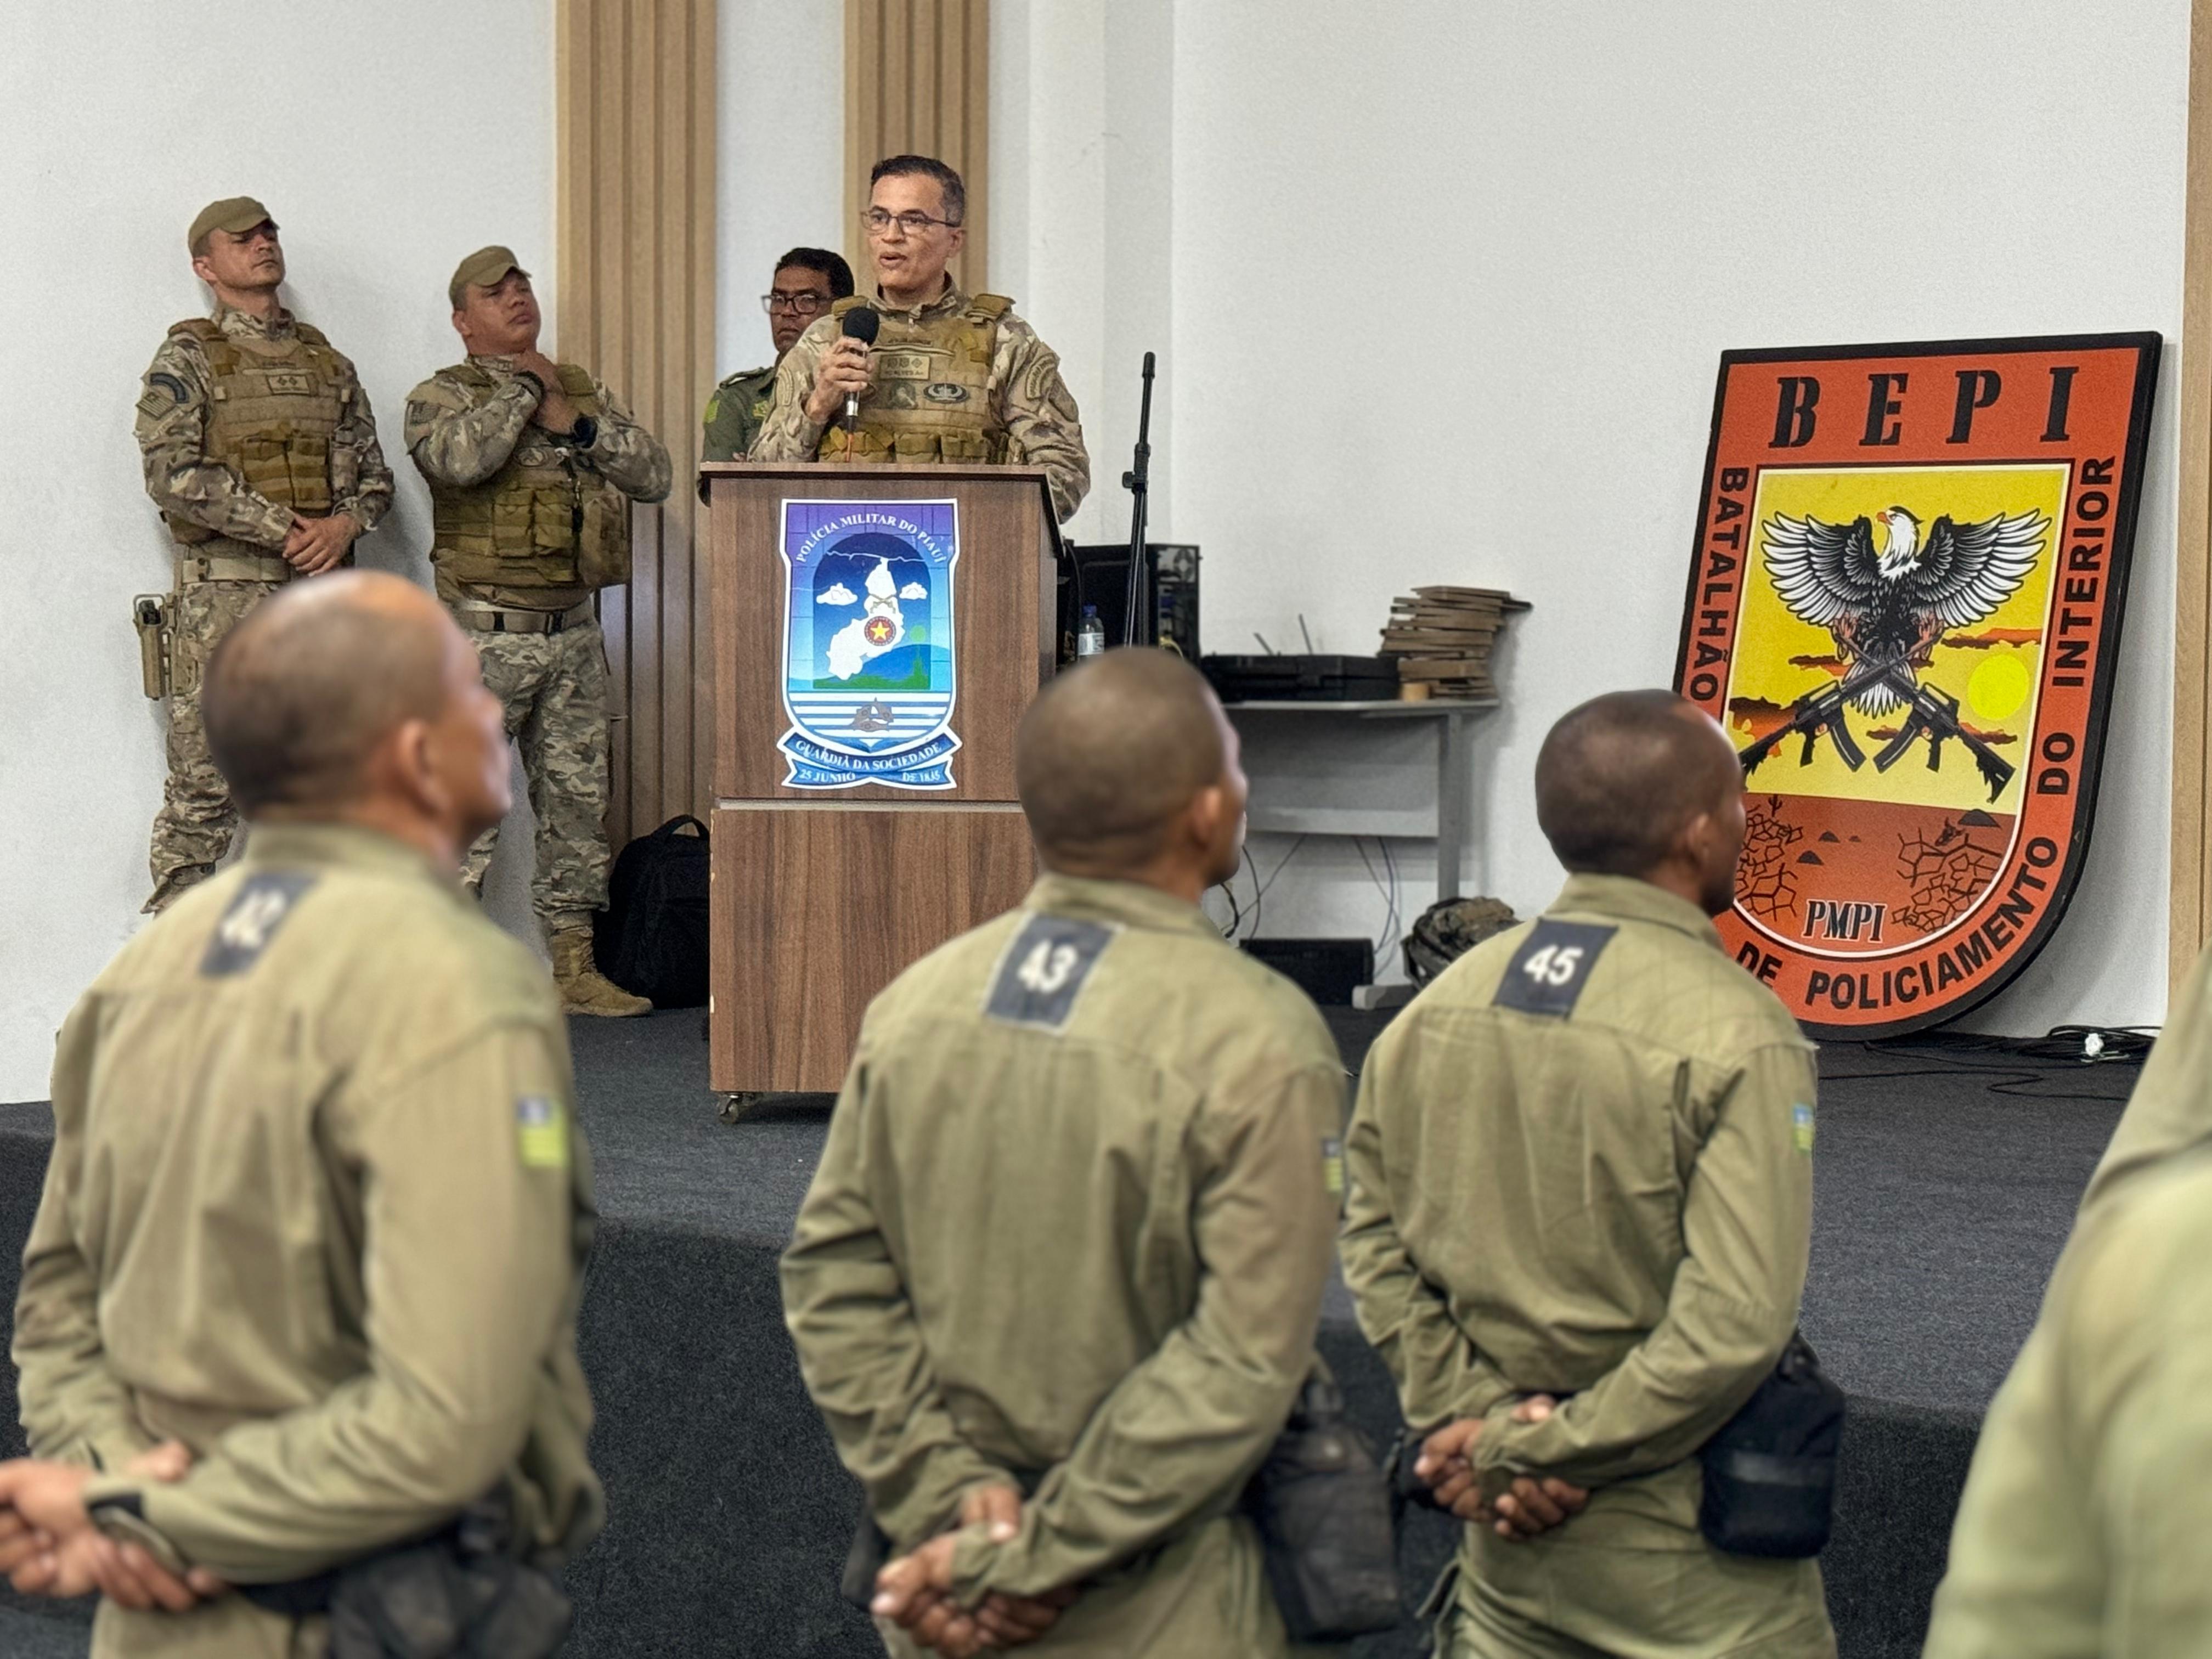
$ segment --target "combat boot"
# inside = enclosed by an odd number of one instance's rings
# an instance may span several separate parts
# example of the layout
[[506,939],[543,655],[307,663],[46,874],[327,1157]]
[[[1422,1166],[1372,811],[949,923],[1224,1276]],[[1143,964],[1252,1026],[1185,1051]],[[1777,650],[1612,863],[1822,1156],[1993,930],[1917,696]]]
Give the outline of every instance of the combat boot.
[[600,974],[594,962],[592,934],[586,931],[565,931],[554,934],[549,941],[554,976],[566,1012],[590,1016],[617,1018],[641,1016],[653,1012],[651,1000],[626,993]]

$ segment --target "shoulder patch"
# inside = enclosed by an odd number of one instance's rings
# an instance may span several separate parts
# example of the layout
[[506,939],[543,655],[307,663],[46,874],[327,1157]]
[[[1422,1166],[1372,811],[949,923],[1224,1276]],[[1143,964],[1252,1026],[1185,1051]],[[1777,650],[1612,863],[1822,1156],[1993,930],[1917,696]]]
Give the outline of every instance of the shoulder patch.
[[1613,927],[1540,919],[1513,955],[1492,1001],[1493,1006],[1563,1019],[1571,1014],[1596,960],[1618,930]]
[[1796,1147],[1802,1153],[1810,1155],[1814,1149],[1816,1127],[1816,1116],[1814,1106],[1808,1103],[1797,1103],[1792,1108],[1793,1133]]
[[560,1102],[547,1096],[524,1096],[517,1101],[515,1110],[520,1160],[526,1169],[564,1169],[569,1160],[565,1112]]
[[[149,398],[156,391],[167,393],[173,404],[180,404],[185,402],[190,395],[188,387],[180,377],[162,370],[149,372],[145,378]],[[142,408],[145,400],[142,399]]]
[[1095,966],[1119,930],[1107,926],[1071,918],[1041,914],[1031,916],[1009,945],[994,974],[983,1010],[987,1017],[1004,1022],[1055,1031],[1065,1027]]
[[315,884],[319,877],[310,872],[273,870],[250,875],[222,915],[202,959],[200,972],[203,977],[235,976],[252,969],[303,896]]

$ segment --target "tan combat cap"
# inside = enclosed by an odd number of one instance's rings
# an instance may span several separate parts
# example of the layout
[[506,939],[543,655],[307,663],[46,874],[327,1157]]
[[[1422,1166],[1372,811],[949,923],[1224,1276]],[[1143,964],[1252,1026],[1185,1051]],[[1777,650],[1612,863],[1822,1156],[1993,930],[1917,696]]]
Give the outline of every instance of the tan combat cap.
[[188,252],[198,250],[201,242],[212,230],[220,229],[233,234],[242,234],[264,222],[272,222],[272,216],[261,202],[248,196],[216,200],[204,208],[192,222],[187,237]]
[[521,267],[510,249],[503,246],[491,245],[475,252],[463,259],[454,272],[448,289],[449,301],[457,311],[461,306],[467,286],[495,287],[511,270],[527,277],[531,274]]

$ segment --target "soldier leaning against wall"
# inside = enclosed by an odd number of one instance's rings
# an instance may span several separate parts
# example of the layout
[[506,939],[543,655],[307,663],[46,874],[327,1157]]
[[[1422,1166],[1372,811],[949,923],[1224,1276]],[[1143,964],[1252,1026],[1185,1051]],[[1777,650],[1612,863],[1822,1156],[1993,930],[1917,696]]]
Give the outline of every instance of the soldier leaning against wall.
[[287,272],[276,224],[259,201],[242,197],[212,203],[194,219],[186,235],[192,270],[214,295],[213,314],[174,324],[144,375],[135,422],[146,485],[176,544],[175,586],[169,595],[141,595],[134,605],[148,696],[168,699],[167,780],[150,841],[151,914],[209,875],[228,850],[240,820],[228,789],[210,756],[198,708],[201,672],[217,643],[260,599],[285,582],[349,564],[353,541],[384,517],[393,488],[377,441],[372,411],[352,364],[317,329],[295,319],[277,297]]

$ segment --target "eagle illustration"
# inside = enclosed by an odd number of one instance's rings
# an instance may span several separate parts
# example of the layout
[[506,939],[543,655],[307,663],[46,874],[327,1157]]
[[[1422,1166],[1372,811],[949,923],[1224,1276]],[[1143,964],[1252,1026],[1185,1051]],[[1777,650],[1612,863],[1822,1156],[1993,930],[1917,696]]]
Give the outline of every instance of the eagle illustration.
[[[1923,539],[1921,520],[1900,505],[1844,525],[1777,514],[1765,526],[1765,550],[1767,569],[1787,608],[1802,621],[1828,629],[1836,642],[1853,706],[1869,715],[1887,715],[1908,700],[1881,665],[1902,664],[1916,680],[1944,631],[1982,622],[2013,595],[2034,568],[2051,525],[2041,512],[2000,514],[1963,526],[1938,515]],[[1883,545],[1876,553],[1874,526],[1881,526]]]

